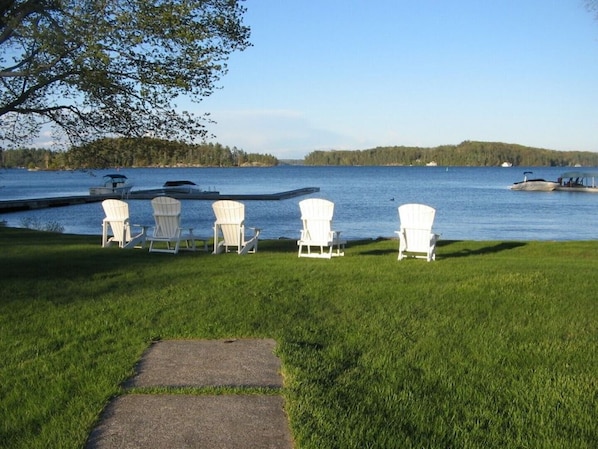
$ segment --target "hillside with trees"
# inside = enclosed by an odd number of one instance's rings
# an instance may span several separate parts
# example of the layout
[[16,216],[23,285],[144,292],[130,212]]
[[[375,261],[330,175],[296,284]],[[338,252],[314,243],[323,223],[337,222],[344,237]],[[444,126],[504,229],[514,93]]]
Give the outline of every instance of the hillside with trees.
[[332,150],[328,151],[314,151],[305,157],[304,165],[346,165],[350,166],[369,165],[406,165],[425,165],[431,163],[435,163],[441,166],[499,166],[504,162],[509,162],[516,166],[598,166],[598,153],[575,151],[557,151],[506,143],[494,142],[465,141],[457,145],[446,145],[430,148],[400,146],[384,147],[363,150],[347,151]]
[[249,154],[235,147],[231,148],[215,143],[192,144],[151,138],[105,138],[81,146],[73,147],[67,151],[54,151],[46,149],[27,149],[1,150],[0,166],[6,168],[25,167],[31,169],[98,169],[116,167],[164,167],[171,166],[235,167],[250,166],[271,166],[278,165],[278,161],[274,156],[267,154]]
[[[235,147],[231,148],[217,143],[192,144],[144,137],[146,138],[110,138],[102,139],[64,151],[31,148],[0,150],[0,167],[6,168],[25,167],[31,169],[97,169],[117,167],[200,167],[276,166],[282,162],[270,154],[247,153]],[[557,151],[496,142],[485,142],[465,141],[457,145],[446,145],[430,148],[398,146],[348,151],[313,151],[302,160],[292,161],[297,164],[317,166],[335,165],[356,166],[383,166],[387,165],[414,166],[435,163],[441,166],[499,166],[504,162],[509,162],[516,166],[548,166],[565,167],[578,165],[585,166],[598,166],[598,153],[575,151]]]

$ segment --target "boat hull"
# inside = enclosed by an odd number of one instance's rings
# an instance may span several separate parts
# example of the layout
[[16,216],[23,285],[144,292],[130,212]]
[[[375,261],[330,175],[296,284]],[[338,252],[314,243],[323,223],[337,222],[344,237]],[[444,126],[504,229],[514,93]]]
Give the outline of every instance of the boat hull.
[[542,180],[529,180],[517,183],[516,183],[511,186],[511,190],[524,191],[553,191],[557,189],[559,185],[557,182],[546,181]]
[[198,189],[172,188],[159,188],[157,189],[135,190],[130,192],[129,196],[132,198],[139,197],[169,196],[177,199],[192,198],[216,197],[221,193],[218,191],[205,191]]
[[120,187],[113,188],[105,187],[91,187],[89,190],[90,195],[110,195],[114,194],[119,195],[126,195],[131,192],[132,186]]
[[558,191],[573,192],[594,193],[598,193],[598,187],[584,186],[580,186],[572,187],[559,185],[556,189]]

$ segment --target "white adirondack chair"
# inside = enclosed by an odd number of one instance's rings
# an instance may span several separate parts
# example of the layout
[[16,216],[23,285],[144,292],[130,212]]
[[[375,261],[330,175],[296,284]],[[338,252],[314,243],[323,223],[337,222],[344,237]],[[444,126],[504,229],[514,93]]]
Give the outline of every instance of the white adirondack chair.
[[101,202],[106,216],[103,220],[102,227],[102,247],[107,247],[117,243],[119,247],[128,249],[136,247],[143,247],[146,239],[146,226],[138,225],[134,225],[130,223],[129,210],[128,203],[120,200],[112,199],[108,199]]
[[429,206],[421,204],[406,204],[400,206],[398,209],[400,224],[400,230],[395,232],[399,235],[399,251],[398,260],[408,257],[425,258],[428,262],[435,259],[436,242],[440,236],[432,231],[435,215],[435,209]]
[[[195,240],[203,240],[207,243],[203,238],[198,237],[193,234],[193,228],[188,228],[184,231],[181,227],[181,201],[164,195],[151,200],[155,224],[152,234],[147,239],[150,243],[149,252],[161,252],[177,254],[180,249],[196,251],[196,247]],[[185,242],[185,247],[181,249],[181,242]]]
[[[339,231],[332,230],[332,222],[334,210],[334,203],[323,199],[311,198],[299,202],[303,227],[300,238],[297,243],[299,247],[298,256],[299,257],[330,258],[334,256],[343,256],[346,240],[341,239]],[[319,251],[312,252],[311,247],[317,247]],[[306,252],[302,252],[305,248]]]
[[222,252],[228,252],[231,247],[236,249],[237,254],[257,253],[258,245],[258,239],[261,229],[257,228],[247,228],[253,230],[253,235],[248,239],[246,239],[245,232],[245,204],[236,201],[226,200],[221,200],[213,203],[212,207],[216,218],[214,225],[214,249],[213,254],[218,254]]

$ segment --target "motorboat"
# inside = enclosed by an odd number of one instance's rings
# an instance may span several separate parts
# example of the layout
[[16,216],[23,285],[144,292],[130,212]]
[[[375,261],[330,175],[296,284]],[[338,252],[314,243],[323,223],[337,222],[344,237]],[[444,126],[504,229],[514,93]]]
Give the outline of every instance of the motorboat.
[[103,176],[103,185],[100,186],[90,187],[89,191],[90,195],[110,195],[115,194],[123,197],[129,194],[130,191],[133,186],[125,175],[121,174],[107,174]]
[[186,194],[197,193],[201,193],[202,191],[197,184],[191,181],[185,180],[176,180],[172,181],[166,181],[163,185],[163,189],[165,194],[172,193],[179,193]]
[[598,193],[598,184],[597,186],[598,171],[570,171],[562,174],[558,179],[558,184],[556,190],[560,191],[579,192]]
[[139,190],[131,191],[131,198],[140,198],[162,196],[168,196],[179,199],[187,199],[212,197],[219,196],[219,191],[203,190],[194,182],[187,180],[172,180],[170,181],[166,181],[160,188]]
[[559,185],[558,182],[551,181],[547,181],[543,179],[538,178],[534,179],[529,179],[528,176],[534,173],[530,171],[524,172],[524,177],[523,181],[517,182],[513,184],[510,188],[511,190],[524,191],[552,191],[556,190]]

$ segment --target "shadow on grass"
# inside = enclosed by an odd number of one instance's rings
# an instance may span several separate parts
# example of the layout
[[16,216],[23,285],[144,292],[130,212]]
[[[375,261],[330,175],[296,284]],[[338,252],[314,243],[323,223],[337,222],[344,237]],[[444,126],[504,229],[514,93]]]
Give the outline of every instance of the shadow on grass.
[[[437,244],[437,259],[464,257],[477,255],[492,254],[525,246],[526,242],[517,242],[513,241],[507,242],[495,242],[448,240],[440,240]],[[398,239],[379,238],[374,240],[366,240],[350,242],[351,248],[358,249],[358,254],[374,256],[398,255]],[[378,244],[382,242],[388,242],[393,245],[382,247]]]
[[182,260],[190,261],[199,257],[204,258],[211,254],[200,251],[194,252],[183,251],[176,256],[169,254],[148,254],[147,248],[124,250],[117,247],[101,248],[101,237],[85,235],[55,234],[24,229],[0,228],[0,244],[4,249],[0,257],[0,276],[25,284],[40,281],[49,281],[60,282],[66,280],[70,282],[79,280],[83,282],[104,276],[117,277],[132,273],[143,273],[149,269],[155,269],[157,259],[161,266],[178,263]]
[[[370,248],[373,245],[381,242],[392,241],[391,239],[380,237],[375,239],[369,239],[349,240],[346,244],[346,249],[350,249],[353,255],[385,255],[394,252],[398,252],[398,240],[396,240],[396,251],[393,249]],[[296,255],[298,251],[297,239],[281,238],[281,239],[260,241],[259,246],[260,250],[276,253],[293,253]]]
[[260,240],[258,246],[258,251],[265,251],[277,253],[293,253],[297,252],[298,248],[297,243],[297,239],[283,238],[278,239],[268,240]]
[[[514,249],[520,247],[525,246],[526,242],[517,242],[513,241],[509,242],[489,242],[491,245],[474,248],[465,248],[463,247],[459,248],[458,246],[465,244],[465,241],[439,241],[436,247],[444,249],[436,253],[438,258],[450,258],[465,257],[477,255],[486,255]],[[445,250],[452,246],[457,246],[457,248],[450,253]],[[476,245],[482,245],[486,242],[475,242]]]

